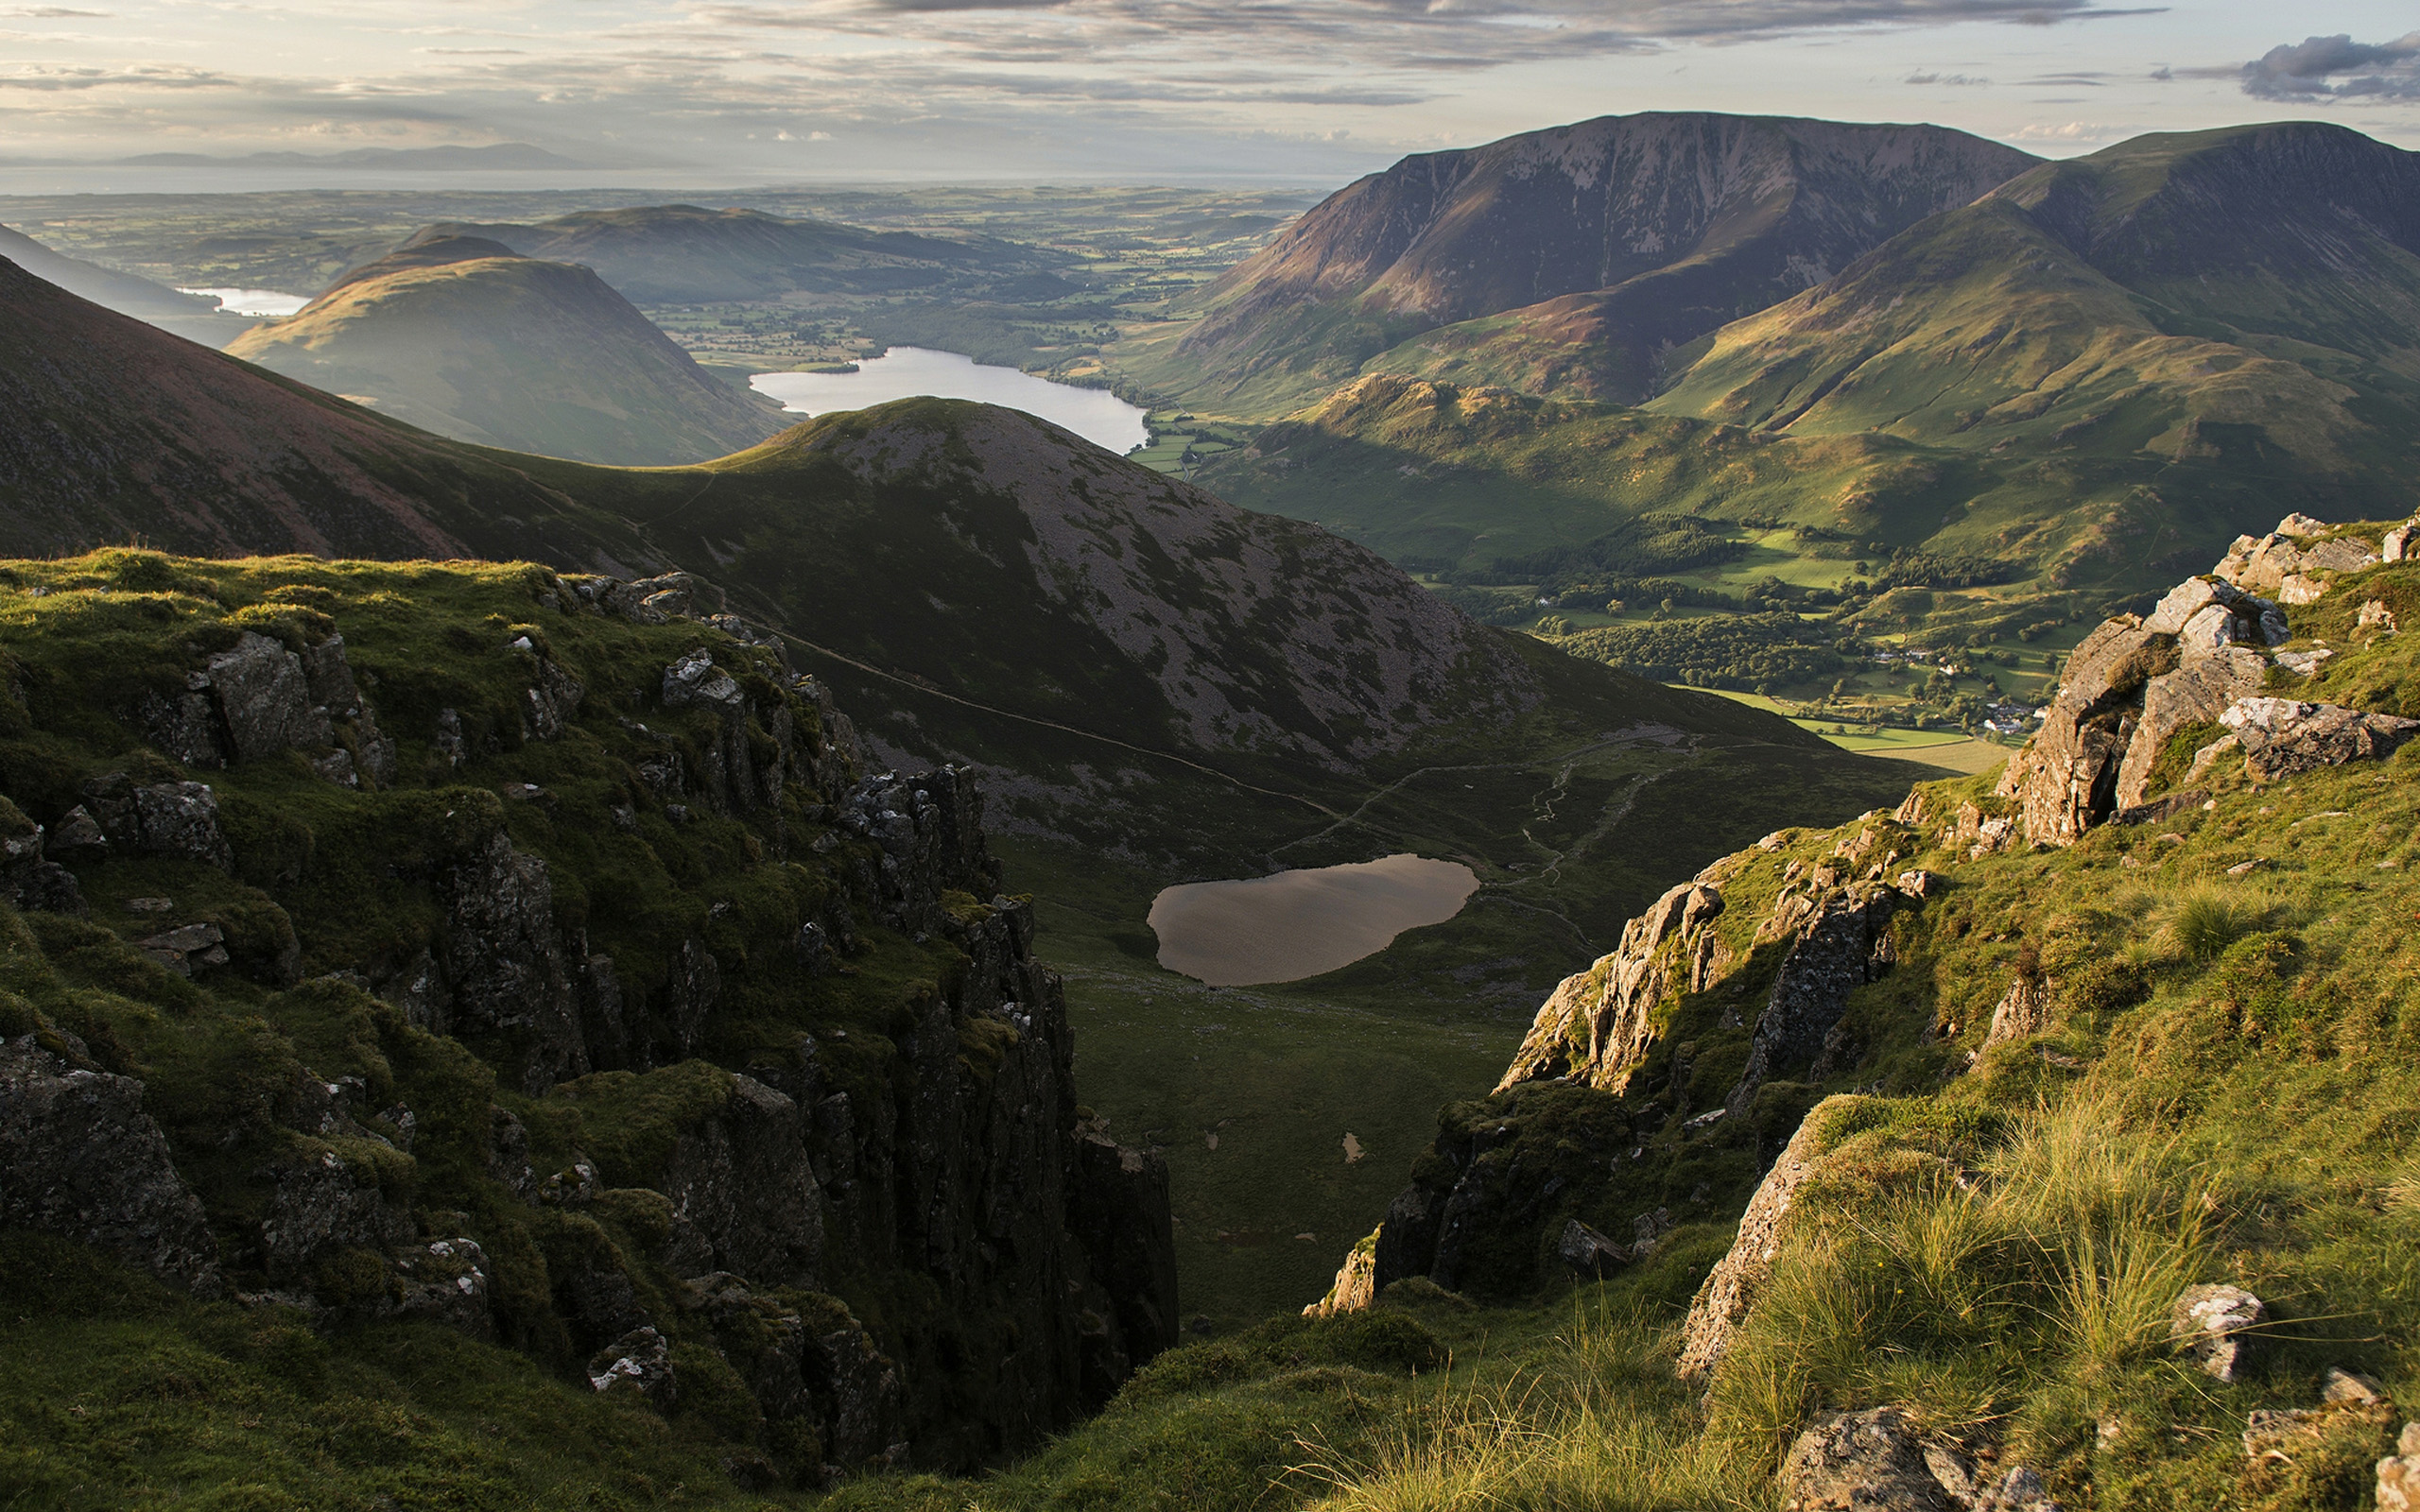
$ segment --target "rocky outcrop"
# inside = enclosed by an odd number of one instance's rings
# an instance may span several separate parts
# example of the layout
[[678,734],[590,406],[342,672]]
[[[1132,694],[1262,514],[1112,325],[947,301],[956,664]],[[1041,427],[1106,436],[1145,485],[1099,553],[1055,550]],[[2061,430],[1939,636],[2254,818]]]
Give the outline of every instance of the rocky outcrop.
[[222,830],[215,794],[207,784],[192,782],[137,784],[120,771],[83,784],[83,806],[114,853],[125,855],[159,855],[197,862],[222,870],[233,870],[233,854]]
[[1742,1217],[1735,1243],[1701,1286],[1685,1322],[1677,1369],[1684,1378],[1705,1377],[1719,1366],[1735,1334],[1770,1276],[1799,1192],[1815,1171],[1824,1146],[1820,1108],[1806,1120],[1758,1186]]
[[80,1243],[202,1296],[216,1295],[220,1285],[220,1261],[200,1203],[174,1166],[166,1136],[142,1107],[144,1089],[139,1080],[93,1069],[81,1047],[66,1036],[53,1036],[56,1050],[27,1034],[0,1044],[0,1223],[41,1230]]
[[2181,733],[2221,722],[2236,732],[2234,747],[2199,749],[2195,777],[2216,757],[2240,747],[2255,777],[2263,778],[2390,752],[2406,737],[2405,721],[2260,696],[2273,664],[2312,677],[2331,651],[2277,652],[2290,633],[2280,605],[2247,590],[2274,590],[2285,603],[2312,603],[2337,576],[2377,564],[2382,558],[2359,537],[2316,538],[2331,526],[2291,515],[2265,539],[2243,538],[2213,575],[2189,579],[2166,595],[2147,620],[2122,614],[2097,628],[2069,659],[2059,691],[2033,739],[2009,764],[1996,791],[2014,802],[2025,840],[2064,847],[2114,816],[2144,807],[2171,742]]
[[2420,721],[2273,696],[2238,699],[2219,716],[2243,751],[2245,771],[2258,781],[2273,781],[2325,766],[2389,756],[2420,731]]
[[1890,965],[1888,923],[1907,896],[1891,885],[1867,881],[1838,885],[1812,896],[1786,892],[1764,929],[1795,927],[1769,997],[1754,1029],[1747,1067],[1722,1105],[1728,1114],[1739,1114],[1762,1084],[1782,1071],[1814,1061],[1845,1009],[1848,994]]
[[1703,878],[1671,889],[1625,925],[1618,948],[1585,971],[1566,978],[1541,1008],[1496,1091],[1531,1080],[1572,1076],[1616,1094],[1623,1091],[1652,1038],[1651,1013],[1670,989],[1700,990],[1723,963],[1720,942],[1707,926],[1724,910],[1721,894]]

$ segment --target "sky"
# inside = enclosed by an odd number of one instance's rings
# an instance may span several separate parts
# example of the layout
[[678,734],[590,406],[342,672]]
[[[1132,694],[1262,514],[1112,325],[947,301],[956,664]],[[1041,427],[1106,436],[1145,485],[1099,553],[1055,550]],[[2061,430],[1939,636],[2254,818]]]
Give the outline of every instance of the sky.
[[[2407,0],[2320,0],[2287,8],[2246,0],[0,0],[0,161],[65,187],[164,188],[203,171],[220,187],[420,180],[575,183],[901,180],[1331,181],[1420,152],[1599,115],[1662,109],[1940,123],[2060,157],[2142,133],[2271,119],[2325,118],[2420,149],[2420,15]],[[86,165],[147,154],[351,153],[527,143],[568,160],[543,171],[472,175],[404,162],[93,170]]]

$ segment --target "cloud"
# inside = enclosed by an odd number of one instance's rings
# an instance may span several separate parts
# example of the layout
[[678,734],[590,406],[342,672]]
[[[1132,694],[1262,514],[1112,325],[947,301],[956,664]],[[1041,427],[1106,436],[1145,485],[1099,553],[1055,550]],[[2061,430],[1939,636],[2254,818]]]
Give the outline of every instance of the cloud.
[[1960,87],[1978,87],[1990,85],[1992,81],[1989,77],[1956,74],[1943,74],[1935,72],[1919,72],[1908,75],[1902,81],[1910,85],[1927,86],[1935,85]]
[[2348,34],[2308,38],[2301,43],[2279,45],[2240,69],[2243,92],[2262,100],[2290,101],[2364,98],[2390,100],[2420,100],[2420,30],[2377,45],[2355,43]]
[[153,89],[221,89],[233,87],[235,80],[225,75],[181,65],[143,64],[116,68],[24,64],[0,69],[0,90],[12,89],[44,92],[78,92],[117,86],[132,86]]
[[0,19],[111,19],[113,13],[93,10],[78,9],[53,6],[0,9]]
[[2133,134],[2138,129],[2129,126],[2070,120],[2065,123],[2039,123],[2026,126],[2007,134],[2009,140],[2081,145],[2114,141]]

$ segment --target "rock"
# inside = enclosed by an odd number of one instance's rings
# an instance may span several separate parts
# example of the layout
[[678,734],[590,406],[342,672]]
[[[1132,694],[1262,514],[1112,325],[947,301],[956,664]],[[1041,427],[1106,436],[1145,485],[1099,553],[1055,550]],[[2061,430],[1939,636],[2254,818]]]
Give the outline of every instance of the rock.
[[23,873],[11,879],[4,893],[9,901],[24,911],[54,913],[80,919],[89,917],[89,909],[75,875],[57,863],[44,861],[26,869]]
[[305,649],[299,658],[305,679],[308,695],[313,703],[337,717],[354,717],[363,707],[348,658],[343,635],[332,632],[325,640]]
[[1304,1316],[1321,1317],[1368,1310],[1374,1298],[1375,1240],[1374,1232],[1356,1246],[1338,1271],[1329,1290],[1321,1299],[1304,1307]]
[[1825,894],[1802,924],[1776,974],[1769,999],[1754,1028],[1746,1069],[1724,1101],[1724,1108],[1735,1117],[1745,1110],[1755,1091],[1779,1071],[1813,1060],[1844,1010],[1848,992],[1877,975],[1877,954],[1887,937],[1888,921],[1906,897],[1896,889],[1876,884],[1862,884]]
[[2182,729],[2217,720],[2235,699],[2258,694],[2268,668],[2260,654],[2238,646],[2227,646],[2188,660],[2179,670],[2152,678],[2143,686],[2141,706],[2112,794],[2112,803],[2119,810],[2139,806],[2146,799],[2151,777],[2169,739]]
[[234,647],[209,660],[208,685],[224,725],[232,761],[256,760],[292,748],[323,748],[335,741],[325,708],[316,705],[301,659],[278,642],[255,632],[245,631]]
[[1558,1258],[1572,1270],[1588,1278],[1601,1280],[1629,1262],[1632,1252],[1586,1224],[1574,1219],[1566,1223],[1557,1247]]
[[1718,968],[1719,940],[1709,926],[1725,908],[1720,891],[1699,880],[1668,890],[1625,925],[1619,946],[1586,971],[1565,979],[1542,1007],[1495,1091],[1500,1092],[1523,1082],[1573,1074],[1602,1090],[1620,1094],[1653,1040],[1652,1010],[1676,983],[1694,990],[1703,985]]
[[1884,1406],[1858,1413],[1829,1414],[1799,1435],[1788,1453],[1779,1477],[1784,1512],[1959,1512],[1962,1504],[1942,1485],[1927,1461],[1925,1443],[1908,1427],[1899,1408]]
[[2039,1475],[2027,1467],[2017,1466],[2009,1469],[1997,1479],[1981,1486],[1970,1505],[1969,1512],[2060,1512],[2059,1504],[2049,1495]]
[[2366,1376],[2332,1366],[2324,1372],[2322,1387],[2323,1401],[2333,1404],[2375,1405],[2384,1403],[2387,1400],[2382,1387],[2377,1382]]
[[200,1203],[173,1164],[167,1140],[157,1123],[142,1110],[143,1084],[135,1079],[79,1068],[29,1035],[0,1044],[0,1223],[42,1230],[92,1247],[201,1296],[216,1296],[221,1283],[217,1252]]
[[458,769],[467,764],[470,758],[469,747],[458,712],[451,707],[441,709],[432,741],[437,750],[446,761],[450,769]]
[[556,740],[569,727],[584,696],[584,686],[548,657],[535,657],[536,670],[534,684],[523,690],[522,715],[526,737],[545,741]]
[[678,1385],[666,1341],[652,1325],[638,1327],[597,1352],[590,1361],[588,1374],[591,1386],[599,1394],[619,1391],[635,1394],[660,1412],[668,1414],[679,1400]]
[[2227,1383],[2241,1380],[2249,1366],[2257,1336],[2249,1332],[2266,1319],[2265,1306],[2258,1297],[2241,1288],[2223,1284],[2204,1284],[2187,1288],[2172,1306],[2170,1337],[2193,1355],[2204,1373]]
[[676,1229],[694,1237],[686,1271],[725,1270],[749,1277],[759,1285],[815,1287],[823,1247],[822,1197],[807,1160],[805,1121],[792,1099],[745,1074],[732,1074],[723,1105],[680,1128],[665,1175],[657,1184],[679,1216]]
[[349,750],[340,748],[326,755],[313,760],[311,764],[316,774],[324,781],[340,787],[358,788],[360,783],[355,768],[354,759]]
[[2048,1026],[2050,1003],[2045,986],[2038,977],[2019,977],[2010,988],[1995,1009],[1983,1048],[1988,1049],[2039,1033]]
[[275,1190],[255,1232],[262,1264],[274,1279],[304,1279],[316,1261],[337,1250],[356,1249],[381,1253],[409,1238],[413,1222],[408,1213],[385,1202],[373,1169],[346,1160],[332,1148],[307,1149],[271,1168]]
[[2409,522],[2387,532],[2381,542],[2381,558],[2388,562],[2401,561],[2411,555],[2413,541],[2420,537],[2420,522]]
[[2331,648],[2323,646],[2305,650],[2276,652],[2274,658],[2275,663],[2307,679],[2315,678],[2325,662],[2336,654]]
[[1826,1100],[1807,1116],[1750,1199],[1734,1244],[1701,1286],[1685,1322],[1677,1370],[1685,1380],[1707,1376],[1718,1368],[1732,1338],[1771,1274],[1797,1193],[1818,1167],[1822,1147],[1820,1130]]
[[196,969],[220,967],[231,963],[222,930],[216,924],[197,923],[167,931],[138,941],[138,947],[158,963],[182,976],[191,976]]
[[391,1311],[398,1316],[445,1325],[475,1338],[490,1339],[493,1336],[487,1259],[481,1246],[465,1236],[404,1246],[389,1259],[398,1285]]
[[2399,1435],[2396,1453],[2381,1458],[2376,1465],[2376,1505],[2379,1512],[2420,1512],[2420,1423],[2407,1422]]
[[138,786],[120,771],[85,783],[81,791],[89,810],[115,851],[122,854],[157,854],[189,860],[231,871],[233,865],[232,850],[220,827],[216,796],[207,784],[186,782]]
[[45,846],[45,854],[54,859],[104,856],[108,850],[108,838],[85,806],[79,804],[69,811],[49,832]]
[[448,908],[443,960],[455,1032],[504,1032],[518,1040],[524,1091],[535,1096],[563,1078],[586,1074],[589,1066],[559,930],[556,924],[545,861],[517,850],[499,828],[475,856],[451,868],[441,877],[439,894]]
[[2257,780],[2271,781],[2359,759],[2388,757],[2420,730],[2420,721],[2360,712],[2337,706],[2273,697],[2249,697],[2237,700],[2220,717],[2245,752],[2246,770]]
[[2369,599],[2361,605],[2357,615],[2356,629],[2371,629],[2382,634],[2393,634],[2398,631],[2397,618],[2394,610],[2380,599]]

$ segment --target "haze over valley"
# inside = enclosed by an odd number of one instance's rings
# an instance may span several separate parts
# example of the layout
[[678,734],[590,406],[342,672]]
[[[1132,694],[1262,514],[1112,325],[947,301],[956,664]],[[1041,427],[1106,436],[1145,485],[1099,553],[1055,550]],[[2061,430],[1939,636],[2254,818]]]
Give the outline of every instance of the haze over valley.
[[485,18],[304,10],[242,66],[172,10],[24,9],[1,81],[0,644],[0,1280],[17,1369],[0,1389],[0,1503],[28,1506],[1443,1509],[2390,1507],[2420,1482],[2420,1297],[2409,1285],[2420,765],[2420,43],[2359,5],[2298,42],[2270,14],[2034,7],[1321,8],[1244,17],[1106,4],[584,11]]

